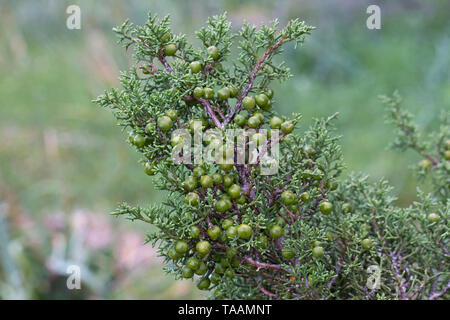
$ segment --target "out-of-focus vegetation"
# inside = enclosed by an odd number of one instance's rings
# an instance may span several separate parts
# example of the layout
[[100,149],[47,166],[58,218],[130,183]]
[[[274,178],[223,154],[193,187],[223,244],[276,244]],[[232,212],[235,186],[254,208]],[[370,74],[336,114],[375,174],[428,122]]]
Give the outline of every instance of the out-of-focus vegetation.
[[[141,204],[160,200],[163,195],[154,192],[151,182],[137,162],[137,155],[125,142],[125,135],[112,125],[114,117],[90,102],[105,88],[117,85],[119,70],[128,69],[131,60],[116,43],[111,29],[128,18],[136,23],[144,23],[148,10],[163,15],[171,13],[175,30],[191,35],[209,15],[227,11],[236,28],[246,19],[256,24],[278,18],[282,23],[297,16],[318,27],[301,50],[286,50],[284,57],[295,76],[289,82],[275,87],[277,109],[283,113],[299,112],[303,114],[303,127],[309,126],[312,117],[327,116],[337,111],[341,114],[337,124],[348,169],[370,173],[373,179],[385,176],[396,188],[400,205],[407,205],[415,199],[415,186],[407,165],[417,163],[418,157],[412,153],[400,154],[385,149],[391,139],[391,128],[384,124],[383,108],[376,96],[399,89],[405,99],[405,106],[416,115],[422,127],[433,127],[441,109],[450,109],[450,3],[444,0],[431,2],[411,1],[381,2],[382,30],[367,30],[366,23],[368,1],[297,1],[293,0],[273,1],[159,1],[37,1],[3,1],[0,7],[0,215],[0,298],[203,298],[189,281],[174,282],[163,274],[160,261],[150,246],[143,246],[145,229],[107,216],[121,200]],[[75,263],[82,267],[82,290],[66,290],[66,266]],[[67,30],[66,25],[66,9],[71,3],[81,6],[82,30]]]

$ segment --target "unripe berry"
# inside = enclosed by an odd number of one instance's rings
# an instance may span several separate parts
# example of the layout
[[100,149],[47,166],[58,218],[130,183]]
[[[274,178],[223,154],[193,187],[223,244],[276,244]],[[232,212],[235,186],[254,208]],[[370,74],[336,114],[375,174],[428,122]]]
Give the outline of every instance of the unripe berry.
[[199,87],[195,87],[193,92],[193,96],[198,99],[202,98],[204,95],[204,89]]
[[212,178],[214,185],[218,185],[222,183],[223,179],[222,180],[222,175],[219,173],[214,173],[212,176]]
[[146,174],[150,176],[155,175],[156,171],[155,170],[155,166],[149,161],[150,162],[146,162],[144,168]]
[[197,206],[199,202],[199,196],[198,194],[194,192],[191,192],[187,194],[185,200],[186,203],[192,206]]
[[273,104],[271,100],[270,100],[264,105],[260,106],[261,109],[265,111],[267,111],[271,110]]
[[229,208],[227,201],[225,199],[221,199],[219,200],[218,200],[215,206],[215,208],[217,211],[222,213],[228,210],[228,206]]
[[270,237],[274,239],[280,238],[283,234],[283,230],[280,226],[275,224],[270,228],[269,233]]
[[226,234],[227,238],[231,240],[231,239],[235,238],[238,234],[237,227],[233,225],[231,226],[226,230]]
[[428,216],[428,221],[431,223],[435,223],[439,221],[440,217],[438,214],[434,213],[430,213]]
[[282,119],[278,118],[280,117],[275,116],[270,119],[269,124],[271,129],[276,129],[280,128],[282,123],[283,123]]
[[294,129],[294,124],[290,121],[286,121],[281,124],[281,130],[284,134],[288,134],[292,132]]
[[216,60],[220,57],[220,53],[219,49],[215,46],[211,46],[207,48],[207,53],[212,59]]
[[444,156],[445,160],[450,160],[450,150],[447,150],[444,152]]
[[196,273],[194,274],[200,275],[204,275],[206,273],[207,269],[207,267],[205,263],[201,261],[199,264],[198,268],[194,271]]
[[328,214],[332,212],[333,206],[330,202],[326,201],[322,201],[319,206],[320,210],[322,213],[327,215]]
[[258,118],[262,124],[263,122],[264,124],[265,119],[263,114],[260,112],[258,111],[254,113],[253,116]]
[[190,63],[190,66],[192,73],[197,73],[201,71],[202,66],[200,62],[198,61],[194,61]]
[[204,90],[204,94],[203,95],[205,99],[210,100],[214,98],[215,93],[213,89],[209,88],[205,88]]
[[285,247],[283,248],[281,253],[283,258],[287,259],[291,259],[295,256],[295,252],[291,249],[287,247]]
[[239,198],[235,201],[239,204],[242,205],[246,203],[247,199],[245,195],[241,194]]
[[188,266],[184,266],[182,269],[182,274],[183,278],[184,278],[188,279],[193,277],[194,273],[194,271],[190,268]]
[[200,260],[195,257],[191,257],[187,260],[186,265],[186,266],[195,271],[196,270],[197,270],[200,265]]
[[202,278],[197,284],[197,288],[200,290],[206,290],[208,289],[210,285],[210,281],[209,278]]
[[446,139],[445,146],[446,150],[450,150],[450,139],[448,139],[447,141]]
[[171,34],[169,33],[165,33],[161,38],[161,42],[164,42],[162,43],[169,41],[171,38]]
[[178,253],[182,254],[186,253],[189,249],[189,246],[187,242],[183,240],[178,240],[175,245],[175,249]]
[[205,255],[209,253],[211,245],[210,244],[208,241],[202,240],[204,241],[199,241],[196,245],[196,249],[201,255]]
[[136,147],[141,148],[145,146],[147,142],[147,140],[145,136],[138,134],[137,134],[133,137],[133,141],[132,142]]
[[232,185],[234,181],[233,177],[231,175],[225,174],[227,175],[223,175],[223,185],[226,187],[228,187]]
[[281,200],[283,204],[288,205],[292,204],[296,201],[296,197],[295,194],[290,191],[286,190],[281,195]]
[[172,109],[171,109],[167,111],[166,114],[170,119],[174,121],[177,120],[178,116],[178,112],[176,110]]
[[260,119],[258,118],[260,117],[255,116],[251,116],[247,121],[248,126],[251,128],[257,128],[261,123]]
[[280,216],[277,216],[275,219],[275,224],[279,225],[279,226],[283,227],[287,224],[286,223],[285,219]]
[[162,131],[168,131],[172,128],[173,124],[173,123],[171,118],[167,116],[162,116],[157,119],[158,126]]
[[169,249],[168,254],[169,258],[171,258],[173,260],[177,260],[181,258],[182,256],[182,254],[178,253],[175,249],[175,248],[171,247],[173,248]]
[[233,168],[234,164],[232,163],[221,163],[220,165],[219,163],[219,167],[224,171],[227,172],[231,170]]
[[232,203],[230,199],[226,198],[224,198],[225,202],[227,206],[227,210],[230,210],[232,207]]
[[364,250],[369,251],[373,246],[373,241],[370,239],[366,239],[362,240],[361,244]]
[[226,219],[222,221],[222,228],[225,230],[232,226],[234,223],[234,221],[230,219]]
[[200,235],[201,230],[200,229],[198,226],[192,226],[190,229],[190,237],[194,239],[197,239]]
[[189,177],[187,177],[183,183],[183,188],[188,191],[194,191],[197,186],[197,181],[195,177],[191,176]]
[[312,248],[312,254],[314,258],[320,258],[322,255],[323,257],[324,251],[323,247],[319,246]]
[[230,91],[230,96],[231,98],[235,98],[238,94],[238,90],[237,88],[233,86],[230,86],[228,87]]
[[322,241],[315,240],[312,244],[312,248],[319,247],[320,247],[322,243],[320,242]]
[[272,99],[274,94],[274,91],[272,89],[268,88],[267,87],[266,93],[265,93],[269,99]]
[[255,106],[256,102],[254,97],[248,96],[246,96],[242,101],[242,106],[247,110],[252,110]]
[[230,96],[230,91],[228,87],[223,87],[225,88],[221,88],[218,92],[218,96],[219,100],[227,100]]
[[178,135],[173,135],[175,136],[172,136],[171,140],[171,144],[174,148],[176,145],[180,145],[184,143],[184,138],[182,136]]
[[255,97],[255,101],[258,106],[262,108],[266,106],[268,104],[269,100],[269,99],[266,95],[262,93],[263,94],[259,94]]
[[220,235],[221,231],[220,227],[216,226],[212,226],[214,227],[209,228],[207,232],[208,232],[209,237],[214,240],[218,239]]
[[310,201],[311,199],[311,197],[309,193],[307,192],[303,192],[300,196],[301,201],[306,202]]
[[205,170],[202,166],[198,166],[194,168],[193,173],[194,177],[199,178],[204,175],[206,174]]
[[238,126],[242,127],[244,126],[246,122],[246,118],[242,115],[239,114],[234,117],[234,121]]
[[241,239],[248,239],[251,237],[252,233],[252,229],[249,225],[245,224],[242,224],[238,226],[237,230],[238,234]]
[[174,44],[168,44],[164,46],[164,55],[167,56],[171,56],[175,55],[175,54],[177,50],[177,46]]
[[227,192],[229,196],[233,199],[236,199],[240,197],[241,193],[241,187],[239,185],[235,184],[231,185],[233,186],[230,186]]
[[200,182],[201,186],[204,188],[210,188],[214,185],[213,180],[210,176],[206,175],[202,176],[201,175]]

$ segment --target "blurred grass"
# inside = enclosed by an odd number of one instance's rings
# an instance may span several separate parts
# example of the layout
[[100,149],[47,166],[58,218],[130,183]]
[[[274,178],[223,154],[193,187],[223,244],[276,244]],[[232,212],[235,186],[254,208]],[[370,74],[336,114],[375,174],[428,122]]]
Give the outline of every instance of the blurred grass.
[[[382,2],[382,30],[368,30],[365,26],[367,1],[279,1],[126,1],[93,2],[89,1],[3,1],[0,12],[0,192],[18,210],[39,221],[55,212],[62,212],[69,218],[76,209],[84,208],[107,215],[121,200],[140,205],[160,200],[160,195],[154,191],[150,178],[144,175],[136,154],[124,141],[124,137],[110,113],[90,102],[107,87],[118,86],[117,75],[133,62],[116,43],[111,28],[129,18],[136,23],[143,23],[149,10],[163,15],[171,13],[175,32],[191,33],[201,25],[207,16],[227,10],[236,28],[244,18],[255,23],[278,17],[283,25],[289,18],[299,17],[318,27],[300,50],[287,49],[284,56],[294,75],[290,82],[274,85],[277,109],[285,115],[298,111],[303,114],[302,127],[307,127],[313,117],[327,116],[339,110],[340,116],[336,124],[338,134],[342,134],[343,151],[349,170],[368,172],[375,179],[386,176],[395,187],[401,205],[408,205],[415,197],[415,183],[407,167],[419,159],[413,153],[399,154],[385,149],[392,138],[392,129],[384,123],[384,112],[377,96],[399,89],[409,110],[416,113],[419,124],[426,128],[434,126],[440,109],[450,109],[450,77],[449,73],[450,25],[448,18],[450,6],[447,0],[423,4],[415,1]],[[163,275],[159,262],[149,269],[144,278],[132,278],[117,287],[106,298],[177,298],[177,292],[184,292],[183,297],[202,297],[186,280],[179,284]],[[65,8],[70,4],[79,4],[82,11],[82,30],[68,30],[65,26]],[[124,227],[144,233],[149,227],[120,220],[111,220],[117,231]],[[12,235],[20,243],[28,240],[19,230]],[[43,290],[38,297],[53,297],[48,291]],[[41,250],[43,257],[49,250],[43,243]]]

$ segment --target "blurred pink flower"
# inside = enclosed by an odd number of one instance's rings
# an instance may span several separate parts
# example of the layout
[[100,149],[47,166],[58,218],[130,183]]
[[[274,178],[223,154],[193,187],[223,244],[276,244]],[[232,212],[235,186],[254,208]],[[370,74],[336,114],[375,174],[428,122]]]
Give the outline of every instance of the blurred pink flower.
[[116,259],[117,267],[120,269],[130,269],[138,267],[145,267],[151,264],[160,263],[156,260],[157,256],[156,250],[149,245],[144,245],[144,238],[140,235],[136,233],[132,232],[127,232],[120,236],[115,247],[115,251],[114,255]]
[[106,216],[85,211],[79,210],[74,212],[72,219],[72,224],[74,232],[84,239],[84,242],[88,248],[95,250],[99,250],[104,248],[111,244],[113,238],[112,229],[110,224]]

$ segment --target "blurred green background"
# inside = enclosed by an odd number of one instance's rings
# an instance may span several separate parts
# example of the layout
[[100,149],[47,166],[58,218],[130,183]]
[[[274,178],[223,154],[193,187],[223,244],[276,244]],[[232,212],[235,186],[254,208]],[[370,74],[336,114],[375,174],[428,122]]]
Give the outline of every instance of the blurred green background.
[[[235,29],[239,28],[244,19],[256,24],[278,18],[283,26],[288,19],[298,17],[317,28],[299,51],[289,47],[283,56],[294,75],[288,83],[274,85],[277,100],[276,107],[282,114],[303,113],[302,127],[308,127],[313,117],[327,116],[339,110],[341,115],[336,125],[342,141],[346,165],[353,171],[368,172],[374,180],[384,176],[395,186],[400,205],[405,206],[415,199],[415,183],[408,166],[417,162],[418,158],[414,153],[401,154],[385,150],[392,137],[392,128],[384,123],[384,112],[377,96],[398,89],[404,97],[405,106],[417,115],[417,121],[425,130],[434,127],[440,110],[450,108],[450,1],[373,1],[381,7],[382,30],[368,30],[366,25],[368,1],[354,0],[315,1],[311,0],[249,1],[230,0],[206,1],[137,0],[133,1],[48,1],[42,0],[24,1],[2,0],[0,4],[0,241],[0,298],[69,299],[176,299],[205,297],[187,281],[174,281],[163,273],[160,260],[151,246],[142,246],[148,226],[113,218],[108,215],[120,201],[143,205],[160,199],[138,162],[138,156],[125,142],[125,136],[116,125],[111,113],[90,102],[107,88],[118,85],[119,70],[127,69],[133,60],[118,45],[111,29],[128,18],[136,24],[144,24],[148,10],[160,15],[171,14],[174,32],[190,35],[201,26],[208,16],[227,11]],[[81,265],[82,290],[68,290],[66,269],[69,264]],[[66,29],[66,7],[75,3],[81,7],[81,30]]]

